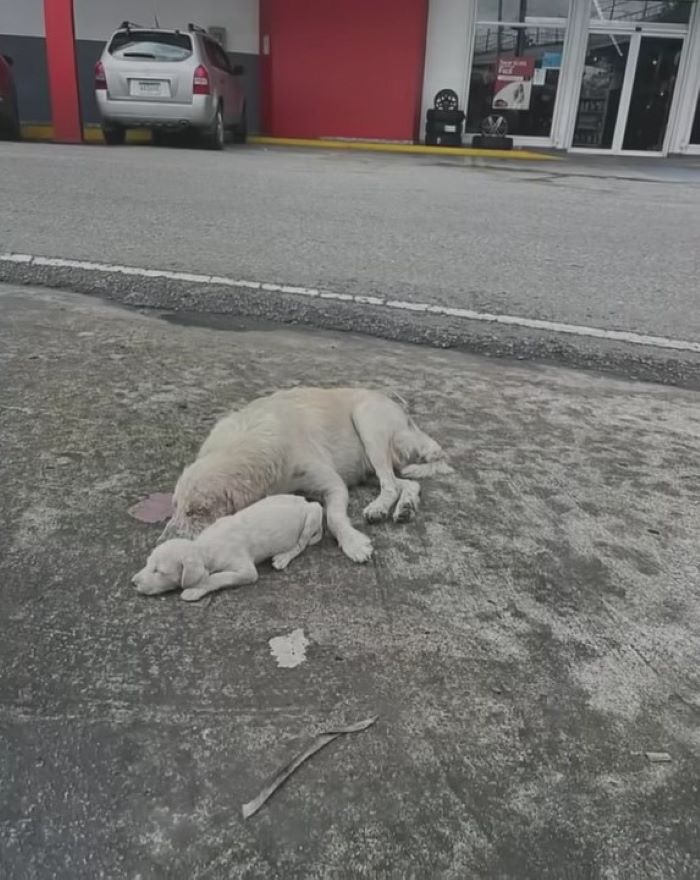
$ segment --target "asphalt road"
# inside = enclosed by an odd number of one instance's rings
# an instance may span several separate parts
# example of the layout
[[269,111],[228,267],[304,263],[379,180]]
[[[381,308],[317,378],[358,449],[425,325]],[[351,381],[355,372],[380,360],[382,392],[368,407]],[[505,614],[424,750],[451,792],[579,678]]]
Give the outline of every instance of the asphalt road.
[[[378,296],[695,341],[700,340],[700,311],[697,307],[700,223],[700,168],[699,164],[560,162],[529,166],[472,167],[461,160],[246,148],[217,153],[147,147],[106,148],[0,144],[0,250],[223,275],[265,282],[318,287],[340,293]],[[50,283],[51,279],[32,276],[31,281]],[[86,289],[71,277],[70,285]],[[555,344],[551,356],[562,356]]]

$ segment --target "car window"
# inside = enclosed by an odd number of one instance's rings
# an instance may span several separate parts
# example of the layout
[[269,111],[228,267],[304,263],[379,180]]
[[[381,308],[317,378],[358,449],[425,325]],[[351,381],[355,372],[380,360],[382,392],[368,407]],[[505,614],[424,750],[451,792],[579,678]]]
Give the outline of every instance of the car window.
[[192,42],[189,35],[178,33],[166,33],[155,31],[135,30],[117,32],[112,39],[108,52],[115,57],[121,59],[138,58],[159,61],[182,61],[192,56]]
[[0,92],[3,94],[9,94],[12,81],[12,75],[10,66],[5,62],[4,58],[0,55]]
[[212,64],[213,64],[218,68],[227,72],[231,72],[230,62],[226,53],[219,44],[211,40],[207,39],[206,41],[207,53]]

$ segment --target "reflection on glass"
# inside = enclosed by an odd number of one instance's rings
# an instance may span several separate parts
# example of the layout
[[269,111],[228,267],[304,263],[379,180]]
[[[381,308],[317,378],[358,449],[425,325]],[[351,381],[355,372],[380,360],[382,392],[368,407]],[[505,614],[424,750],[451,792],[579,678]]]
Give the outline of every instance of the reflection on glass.
[[477,13],[477,21],[525,22],[526,17],[568,18],[569,10],[569,0],[478,0]]
[[630,36],[606,35],[592,33],[589,37],[587,54],[585,61],[577,116],[572,146],[596,149],[611,149],[613,142],[613,138],[629,49]]
[[690,143],[700,145],[700,94],[699,92],[695,111],[694,122],[691,130]]
[[676,81],[683,40],[671,37],[642,37],[623,143],[623,149],[645,151],[662,151]]
[[477,26],[473,61],[471,73],[466,128],[467,132],[480,132],[483,119],[492,114],[503,116],[507,121],[509,135],[548,137],[550,133],[562,59],[565,29],[527,28],[483,24]]
[[693,0],[591,0],[591,18],[596,20],[637,22],[650,21],[666,23],[689,23]]

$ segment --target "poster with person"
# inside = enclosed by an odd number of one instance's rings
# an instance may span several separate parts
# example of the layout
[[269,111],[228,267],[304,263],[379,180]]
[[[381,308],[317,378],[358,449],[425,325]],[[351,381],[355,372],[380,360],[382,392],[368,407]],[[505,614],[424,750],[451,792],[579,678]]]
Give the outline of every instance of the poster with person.
[[511,56],[498,58],[498,64],[492,105],[493,109],[520,111],[529,110],[532,91],[532,84],[534,68],[534,59]]

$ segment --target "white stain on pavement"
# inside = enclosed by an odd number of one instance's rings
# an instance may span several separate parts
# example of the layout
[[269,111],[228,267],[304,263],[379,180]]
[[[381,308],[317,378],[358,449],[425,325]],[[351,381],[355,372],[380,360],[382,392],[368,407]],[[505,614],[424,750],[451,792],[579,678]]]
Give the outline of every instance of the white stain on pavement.
[[302,629],[296,629],[288,635],[283,636],[273,637],[269,642],[272,655],[275,659],[279,667],[286,668],[293,668],[298,666],[306,660],[306,649],[310,642],[306,637]]

